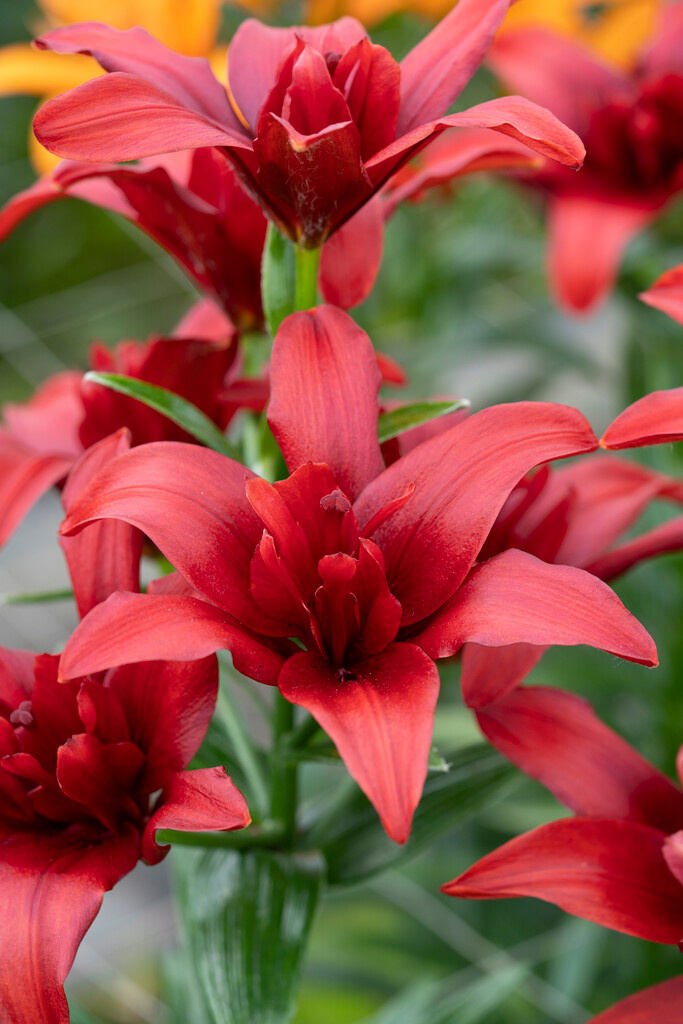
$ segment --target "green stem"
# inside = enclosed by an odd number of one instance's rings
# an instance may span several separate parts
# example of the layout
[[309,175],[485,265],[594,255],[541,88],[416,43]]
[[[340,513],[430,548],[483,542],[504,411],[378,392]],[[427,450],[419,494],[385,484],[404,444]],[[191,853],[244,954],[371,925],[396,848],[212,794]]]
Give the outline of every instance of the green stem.
[[257,828],[252,827],[242,830],[231,832],[196,833],[171,830],[158,830],[157,835],[157,840],[161,845],[166,844],[207,847],[219,847],[231,849],[248,849],[256,847],[277,846],[285,837],[285,829],[281,822],[275,822],[267,821]]
[[75,593],[70,589],[29,593],[8,593],[0,594],[0,605],[15,605],[59,601],[73,598]]
[[307,249],[295,246],[296,272],[295,303],[295,310],[305,310],[315,307],[318,303],[317,280],[321,248]]
[[297,803],[297,765],[289,763],[283,758],[279,743],[281,738],[293,730],[294,706],[283,698],[280,693],[276,691],[273,712],[273,750],[271,760],[271,815],[275,819],[283,822],[287,836],[291,839],[294,834]]
[[248,731],[240,720],[225,689],[225,684],[221,682],[217,702],[217,710],[230,742],[249,787],[249,802],[258,818],[264,818],[268,811],[268,792],[266,780],[256,751],[250,739]]
[[294,728],[286,738],[287,745],[292,748],[297,748],[305,746],[312,737],[319,731],[320,727],[316,720],[308,713],[300,724]]

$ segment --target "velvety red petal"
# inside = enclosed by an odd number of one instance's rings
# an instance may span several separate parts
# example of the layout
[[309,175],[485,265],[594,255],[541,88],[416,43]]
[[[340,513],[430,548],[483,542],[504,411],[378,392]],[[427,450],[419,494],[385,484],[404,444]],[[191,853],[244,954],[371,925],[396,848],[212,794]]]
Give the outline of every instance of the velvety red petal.
[[[115,520],[106,520],[91,524],[74,537],[60,537],[60,543],[68,565],[80,618],[84,617],[89,610],[118,590],[137,592],[139,588],[139,568],[143,537],[139,531],[126,523]],[[83,489],[103,466],[107,465],[118,455],[130,448],[130,435],[125,428],[87,449],[72,470],[62,493],[62,501],[67,516]]]
[[229,146],[250,152],[251,146],[247,139],[237,132],[186,106],[169,93],[153,84],[128,73],[117,72],[96,78],[49,101],[39,109],[34,120],[34,132],[41,144],[57,155],[77,160],[94,161],[125,161],[172,151],[210,146]]
[[173,332],[173,336],[179,338],[194,338],[221,342],[232,339],[236,332],[235,326],[222,309],[211,299],[203,298],[194,303],[178,323]]
[[319,272],[319,285],[325,302],[347,309],[352,308],[365,300],[371,292],[381,265],[384,243],[384,216],[382,199],[377,196],[368,202],[325,243],[322,249]]
[[397,128],[397,136],[403,135],[412,129],[441,116],[454,101],[477,69],[491,45],[495,32],[506,14],[509,4],[508,0],[462,0],[411,50],[401,63],[401,104]]
[[51,377],[37,389],[26,403],[7,403],[3,409],[3,421],[7,433],[11,438],[36,454],[74,458],[81,454],[83,447],[79,439],[79,429],[83,419],[82,386],[83,373],[76,371],[64,371]]
[[71,737],[59,750],[57,756],[57,780],[62,791],[68,798],[83,806],[107,828],[117,832],[122,816],[122,806],[135,786],[145,760],[144,754],[134,743],[128,742],[105,744],[93,736],[85,733]]
[[107,72],[121,72],[137,76],[166,93],[182,106],[208,117],[240,135],[245,135],[244,130],[231,107],[225,90],[212,73],[209,62],[205,58],[185,56],[169,49],[142,28],[136,27],[121,31],[99,22],[86,22],[58,28],[36,39],[34,45],[39,49],[45,49],[60,53],[78,53],[93,57]]
[[655,942],[677,944],[683,937],[683,889],[667,868],[662,851],[664,834],[654,829],[636,822],[579,818],[556,821],[512,840],[481,860],[462,875],[443,887],[443,892],[454,896],[479,899],[531,896],[556,904],[568,913],[616,930]]
[[495,647],[524,643],[538,646],[587,644],[632,661],[652,666],[657,664],[656,646],[648,633],[608,586],[583,570],[568,566],[548,564],[525,552],[511,549],[476,566],[461,587],[413,640],[433,658],[452,656],[467,641]]
[[615,68],[601,62],[595,54],[563,35],[538,27],[504,32],[496,41],[487,58],[487,64],[512,92],[518,93],[549,109],[563,122],[581,134],[586,128],[591,111],[605,104],[608,98],[628,87],[624,76]]
[[115,594],[92,610],[70,637],[61,658],[60,671],[62,679],[73,679],[119,665],[142,661],[172,660],[191,661],[204,657],[220,649],[230,649],[236,669],[261,682],[274,684],[284,658],[275,642],[270,646],[266,638],[258,637],[236,623],[230,616],[206,602],[187,597],[124,594]]
[[73,463],[73,459],[60,456],[52,456],[36,455],[4,433],[0,433],[0,545],[5,543],[35,503],[53,486],[67,474]]
[[211,656],[197,661],[169,662],[147,662],[126,665],[109,672],[106,682],[107,689],[115,695],[131,728],[131,739],[147,755],[144,770],[138,784],[141,791],[151,793],[164,787],[170,775],[187,767],[202,743],[214,710],[218,688],[218,669],[216,657]]
[[630,448],[681,440],[683,436],[683,387],[653,392],[632,404],[613,421],[599,442],[603,448],[612,449]]
[[309,461],[326,463],[331,469],[338,486],[353,501],[364,487],[384,469],[377,436],[378,394],[381,378],[370,339],[348,315],[329,305],[293,314],[282,323],[274,342],[270,366],[271,392],[268,421],[291,472]]
[[249,826],[251,819],[245,799],[228,776],[224,766],[180,772],[175,773],[165,786],[161,804],[151,817],[145,829],[142,840],[142,857],[149,863],[158,862],[169,848],[157,846],[155,838],[157,829],[171,829],[181,831],[231,831]]
[[375,807],[389,836],[400,844],[408,839],[413,814],[421,795],[425,779],[440,679],[434,663],[412,644],[398,643],[389,646],[379,655],[353,665],[353,676],[340,680],[337,672],[317,654],[299,653],[285,662],[277,684],[286,699],[307,709],[332,738],[350,773]]
[[404,607],[404,624],[420,620],[435,611],[451,596],[467,574],[511,489],[529,469],[546,461],[593,450],[596,442],[585,417],[567,406],[531,402],[492,407],[475,414],[445,432],[419,445],[367,486],[355,505],[361,530],[377,511],[403,495],[415,483],[415,493],[379,530],[374,537],[385,555],[392,591]]
[[611,203],[603,199],[577,195],[561,195],[552,199],[550,207],[548,245],[548,272],[552,289],[558,302],[571,312],[590,312],[604,299],[615,285],[622,256],[631,240],[653,219],[653,209]]
[[631,541],[617,547],[598,558],[586,567],[587,571],[601,579],[608,581],[622,574],[640,562],[663,554],[680,551],[683,547],[683,517],[678,517],[647,532]]
[[592,1019],[591,1024],[650,1024],[654,1021],[675,1021],[677,1015],[683,1002],[683,977],[677,977],[632,995]]
[[8,1024],[69,1024],[69,1012],[62,986],[82,938],[99,910],[104,893],[133,868],[138,858],[139,838],[135,831],[99,842],[76,831],[58,836],[15,835],[0,844],[0,916],[6,925],[0,930],[0,958],[7,969],[0,972],[0,1018]]
[[341,56],[333,75],[333,83],[343,93],[352,117],[361,134],[361,152],[364,160],[395,140],[400,101],[400,82],[401,74],[399,65],[384,47],[372,44],[365,36]]
[[466,705],[476,709],[498,700],[521,683],[536,665],[547,649],[546,647],[522,643],[499,647],[487,647],[474,643],[464,643],[461,654],[461,687],[463,699]]
[[670,780],[644,759],[627,743],[598,719],[589,703],[572,693],[543,687],[522,687],[478,711],[479,724],[488,740],[523,771],[548,787],[558,799],[576,813],[588,816],[635,820],[667,833],[683,828],[683,794]]
[[640,294],[640,298],[649,305],[666,313],[679,323],[683,325],[683,264],[673,268],[660,277],[651,288]]
[[254,475],[242,465],[224,456],[196,445],[160,442],[134,448],[104,468],[79,496],[62,526],[62,535],[68,535],[89,522],[105,518],[121,519],[142,530],[163,552],[175,567],[199,592],[250,625],[263,619],[249,595],[249,564],[262,534],[262,525],[246,498],[245,482]]
[[36,655],[29,651],[0,647],[0,709],[7,717],[24,699],[30,699],[34,684],[34,666]]

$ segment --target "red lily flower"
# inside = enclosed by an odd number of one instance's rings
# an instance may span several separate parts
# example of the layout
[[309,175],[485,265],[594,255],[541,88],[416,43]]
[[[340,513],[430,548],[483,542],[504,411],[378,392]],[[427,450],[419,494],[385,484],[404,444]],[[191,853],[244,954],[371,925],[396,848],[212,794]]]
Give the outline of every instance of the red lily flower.
[[[683,514],[630,540],[618,544],[618,539],[629,530],[652,501],[660,499],[683,504],[683,484],[641,465],[617,458],[596,456],[559,469],[544,468],[522,481],[513,491],[497,519],[479,557],[485,559],[511,548],[523,550],[547,562],[579,567],[605,581],[611,581],[642,561],[683,547]],[[481,708],[518,686],[543,655],[545,649],[528,645],[514,645],[504,649],[467,644],[462,651],[461,683],[464,702],[474,709]]]
[[[46,1024],[68,1024],[69,1012],[62,986],[82,938],[99,910],[104,893],[133,868],[140,857],[150,864],[159,862],[169,849],[157,846],[154,833],[161,828],[185,830],[230,830],[245,827],[250,820],[245,801],[222,768],[183,771],[201,744],[215,706],[218,678],[215,657],[184,663],[155,662],[116,668],[98,676],[58,683],[58,657],[0,648],[0,911],[5,922],[13,922],[0,933],[0,952],[5,969],[0,974],[0,1018],[9,1024],[40,1020]],[[81,615],[116,589],[136,588],[141,536],[124,523],[100,523],[63,542]],[[67,510],[82,486],[108,461],[129,447],[130,438],[122,431],[93,446],[74,468],[63,494]]]
[[683,264],[669,270],[660,277],[651,288],[640,294],[639,298],[648,304],[666,313],[679,323],[683,324]]
[[602,448],[615,449],[631,448],[683,440],[683,387],[654,392],[638,400],[621,413],[611,424],[600,441]]
[[120,33],[96,22],[58,29],[36,40],[39,47],[66,53],[91,54],[110,73],[49,102],[33,122],[37,137],[57,155],[79,160],[127,160],[170,151],[214,146],[222,148],[252,195],[283,232],[304,247],[318,247],[373,196],[410,157],[448,127],[491,127],[571,166],[579,166],[584,155],[580,140],[546,111],[518,97],[489,102],[455,115],[443,116],[477,68],[509,6],[509,0],[463,0],[398,64],[385,49],[370,42],[362,25],[350,17],[316,28],[272,28],[250,18],[240,26],[229,48],[229,96],[213,76],[207,63],[170,52],[139,28]]
[[[449,895],[471,898],[533,896],[555,903],[567,912],[613,929],[656,942],[676,944],[683,942],[683,793],[595,716],[589,704],[576,696],[556,690],[531,687],[516,690],[482,710],[487,738],[524,771],[544,784],[579,817],[558,820],[511,840],[442,888]],[[683,774],[683,753],[678,758],[679,775]]]
[[537,28],[507,33],[497,41],[490,55],[491,66],[509,87],[546,106],[583,137],[588,153],[582,172],[573,176],[555,164],[523,180],[547,194],[549,201],[549,241],[548,270],[553,291],[561,305],[576,312],[592,310],[613,288],[622,254],[632,237],[656,218],[667,203],[683,189],[683,145],[680,128],[683,111],[683,3],[663,4],[660,32],[634,72],[627,73],[602,63],[573,41]]
[[346,314],[330,306],[285,319],[275,340],[272,357],[269,421],[292,476],[272,485],[219,454],[193,446],[163,443],[138,447],[107,466],[76,500],[62,528],[68,536],[94,520],[116,518],[143,529],[190,584],[194,596],[114,595],[85,618],[65,650],[61,670],[66,679],[116,663],[165,657],[195,658],[227,646],[239,671],[262,682],[277,685],[285,698],[309,710],[335,742],[347,768],[376,807],[390,837],[404,842],[424,783],[439,682],[434,659],[454,655],[466,640],[489,644],[586,642],[648,665],[657,659],[652,641],[605,584],[579,569],[548,565],[521,551],[508,551],[475,567],[476,557],[504,501],[520,477],[534,464],[594,449],[596,441],[584,418],[577,411],[555,404],[521,403],[484,410],[419,445],[385,470],[377,437],[379,372],[370,340]]
[[651,1020],[670,1021],[675,1020],[683,999],[683,977],[678,977],[649,988],[630,996],[594,1018],[591,1024],[649,1024]]
[[[83,373],[67,371],[49,379],[26,404],[8,404],[3,411],[4,420],[0,433],[0,544],[4,544],[29,510],[48,489],[63,479],[84,450],[124,425],[130,429],[133,445],[163,439],[189,440],[188,435],[169,420],[140,403],[98,385],[83,381]],[[90,366],[93,370],[122,373],[167,388],[194,403],[223,429],[239,407],[262,409],[267,401],[267,382],[252,381],[248,391],[240,379],[237,340],[233,326],[217,308],[206,302],[198,304],[177,328],[177,336],[169,339],[153,338],[143,344],[131,341],[121,342],[113,352],[98,343],[91,348]]]

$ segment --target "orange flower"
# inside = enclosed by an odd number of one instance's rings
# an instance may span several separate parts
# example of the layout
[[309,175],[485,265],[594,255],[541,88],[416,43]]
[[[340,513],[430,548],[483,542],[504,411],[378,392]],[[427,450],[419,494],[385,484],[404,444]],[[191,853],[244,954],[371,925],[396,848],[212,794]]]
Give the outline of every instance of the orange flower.
[[[226,48],[215,45],[219,27],[222,0],[38,0],[49,25],[54,26],[94,20],[105,22],[121,30],[140,24],[169,47],[187,55],[209,57],[215,74],[224,81],[226,76]],[[34,50],[30,44],[18,43],[0,49],[0,95],[19,94],[35,95],[44,101],[102,74],[95,61],[87,57],[75,55],[67,56]],[[39,144],[31,134],[29,144],[32,161],[39,172],[49,171],[58,161]]]

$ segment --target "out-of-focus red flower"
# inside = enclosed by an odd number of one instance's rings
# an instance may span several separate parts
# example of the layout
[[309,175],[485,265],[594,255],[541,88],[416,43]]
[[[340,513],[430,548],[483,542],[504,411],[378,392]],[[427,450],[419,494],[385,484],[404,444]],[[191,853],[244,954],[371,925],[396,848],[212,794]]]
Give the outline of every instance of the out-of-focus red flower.
[[599,442],[603,448],[616,450],[683,440],[683,387],[650,393],[629,406],[612,422]]
[[[101,386],[84,381],[82,372],[68,371],[50,378],[27,403],[5,405],[0,433],[0,545],[5,542],[35,502],[52,486],[63,479],[81,452],[123,426],[129,428],[133,445],[162,439],[190,440],[187,434],[168,419],[143,404]],[[240,364],[236,333],[231,323],[211,302],[199,302],[178,326],[176,338],[153,338],[145,343],[123,341],[112,351],[97,343],[91,348],[90,369],[120,373],[166,388],[194,403],[223,430],[239,407],[261,410],[267,401],[268,389],[267,380],[250,382],[248,390],[239,376]]]
[[632,74],[606,65],[570,40],[540,29],[525,29],[504,34],[490,53],[490,64],[507,86],[546,106],[582,136],[588,153],[582,170],[576,175],[550,164],[524,180],[548,196],[549,244],[548,269],[554,294],[562,305],[575,312],[591,310],[608,295],[614,284],[623,252],[632,237],[655,219],[668,202],[683,189],[683,137],[680,126],[683,119],[683,2],[663,4],[660,31]]
[[679,323],[683,325],[683,264],[668,270],[658,279],[652,287],[638,296],[646,303],[666,313]]
[[75,160],[129,160],[165,152],[211,146],[221,147],[251,193],[282,232],[304,247],[318,247],[363,206],[410,157],[448,127],[483,127],[498,130],[569,166],[580,166],[584,151],[580,140],[545,110],[519,97],[493,100],[452,116],[444,115],[481,62],[508,7],[510,0],[463,0],[399,63],[382,47],[371,43],[361,23],[348,17],[322,27],[272,28],[250,18],[241,25],[230,44],[227,94],[205,62],[172,53],[139,28],[120,33],[96,22],[56,29],[36,41],[39,47],[65,53],[89,53],[110,73],[54,100],[41,109],[34,124],[37,137],[54,153]]
[[[632,539],[619,542],[653,500],[663,500],[683,505],[683,483],[639,464],[614,457],[595,456],[558,469],[543,468],[520,483],[513,491],[498,517],[479,556],[481,561],[509,549],[523,550],[547,562],[577,566],[605,581],[613,580],[641,561],[683,548],[683,514]],[[502,696],[520,683],[542,657],[545,649],[526,645],[514,645],[504,649],[467,644],[462,651],[461,685],[465,702],[475,710]]]
[[[570,913],[610,928],[656,942],[676,944],[683,942],[683,793],[597,718],[587,702],[563,691],[532,687],[517,689],[483,710],[488,738],[525,772],[540,781],[579,816],[553,822],[516,838],[496,850],[443,888],[449,895],[472,898],[533,896],[552,902]],[[683,754],[678,755],[679,776],[683,779]]]
[[[227,830],[245,827],[250,820],[245,801],[222,768],[184,771],[203,739],[215,706],[218,678],[215,657],[184,663],[155,662],[121,667],[66,683],[57,682],[59,657],[0,648],[0,912],[6,925],[0,932],[0,1017],[9,1024],[40,1021],[46,1024],[68,1024],[68,1009],[62,986],[82,938],[99,910],[103,895],[142,858],[148,863],[159,862],[168,850],[156,844],[156,829]],[[63,542],[79,610],[82,615],[116,590],[137,589],[142,535],[125,523],[100,523]],[[130,436],[123,430],[94,445],[76,464],[63,493],[65,509],[97,471],[130,446]]]
[[454,655],[467,640],[487,644],[587,642],[632,660],[652,665],[657,658],[651,639],[605,584],[580,569],[550,565],[520,551],[508,551],[475,567],[477,555],[511,489],[534,464],[595,449],[596,440],[580,412],[550,403],[521,403],[484,410],[419,445],[385,470],[377,435],[379,372],[370,340],[344,312],[328,306],[285,319],[275,340],[271,365],[270,424],[292,476],[271,486],[232,460],[195,446],[163,443],[138,447],[104,469],[73,505],[62,530],[69,537],[91,521],[120,519],[145,531],[194,589],[194,596],[115,595],[85,618],[66,649],[61,670],[66,679],[115,663],[159,657],[196,658],[222,647],[230,649],[238,671],[279,688],[286,699],[309,710],[335,742],[349,770],[375,806],[390,837],[404,842],[424,784],[439,682],[435,659]]
[[677,977],[632,995],[592,1019],[591,1024],[647,1024],[651,1020],[668,1021],[675,1021],[683,1000],[683,977]]

